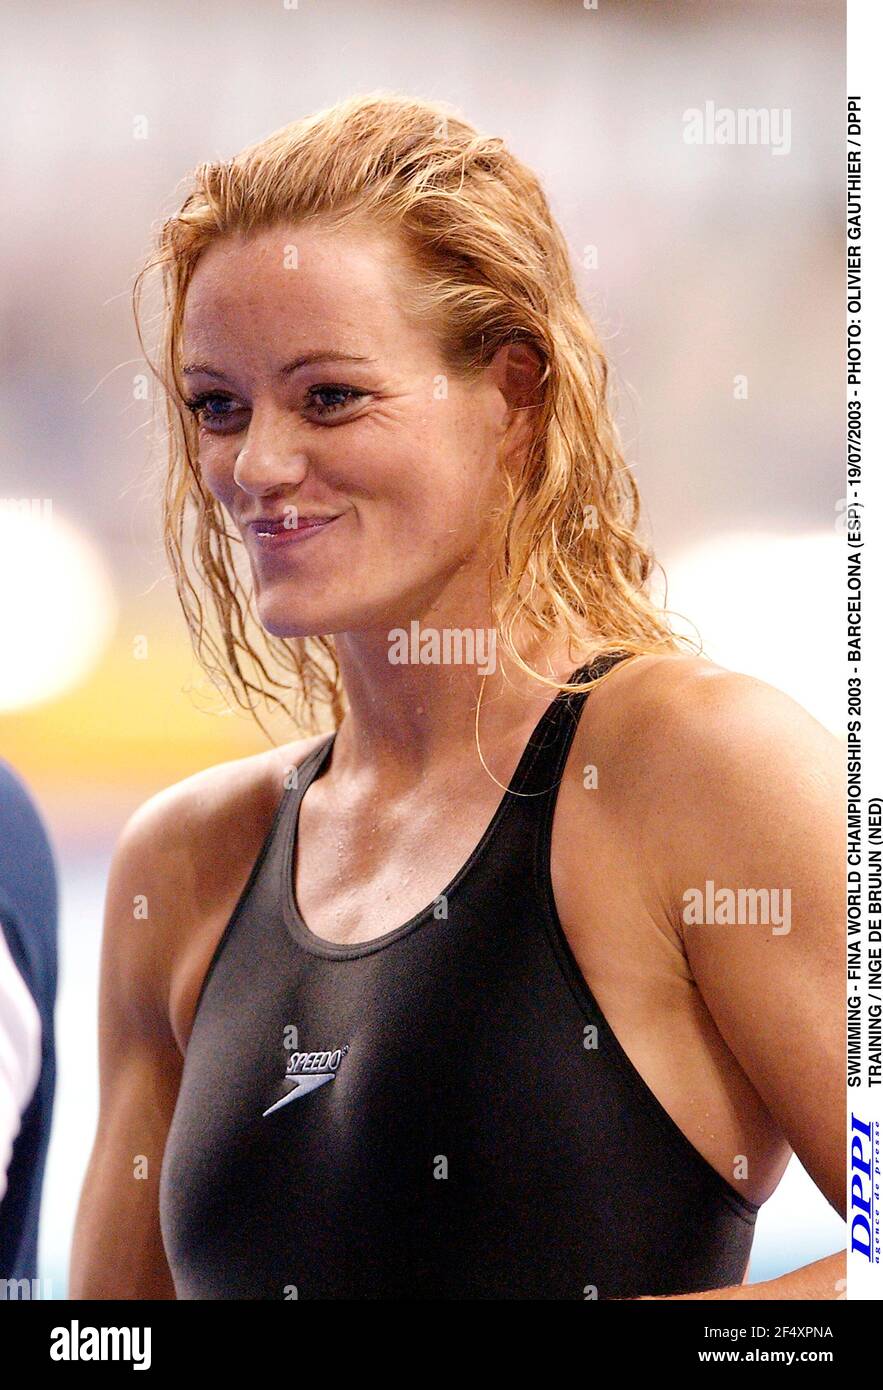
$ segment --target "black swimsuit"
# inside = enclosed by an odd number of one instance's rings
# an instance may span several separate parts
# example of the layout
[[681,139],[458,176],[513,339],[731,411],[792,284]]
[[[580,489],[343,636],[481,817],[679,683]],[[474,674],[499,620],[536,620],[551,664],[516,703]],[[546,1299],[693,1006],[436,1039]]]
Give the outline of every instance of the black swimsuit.
[[[371,941],[340,947],[310,933],[293,898],[293,866],[300,801],[329,756],[333,735],[304,760],[296,787],[283,794],[274,822],[204,980],[161,1173],[160,1212],[166,1251],[179,1298],[587,1299],[698,1291],[742,1282],[758,1211],[698,1153],[658,1102],[614,1037],[576,964],[556,914],[550,874],[550,843],[556,792],[585,697],[561,692],[539,721],[494,817],[469,859],[442,893],[406,924]],[[604,658],[588,671],[596,677],[616,658]]]

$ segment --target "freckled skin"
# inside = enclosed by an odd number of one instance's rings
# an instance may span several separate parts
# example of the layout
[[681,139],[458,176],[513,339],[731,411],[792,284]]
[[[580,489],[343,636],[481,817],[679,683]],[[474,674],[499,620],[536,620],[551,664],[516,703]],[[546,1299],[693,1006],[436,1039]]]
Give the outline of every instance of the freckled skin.
[[[301,514],[342,514],[328,535],[309,543],[309,554],[287,546],[284,561],[263,555],[247,540],[261,622],[271,633],[293,636],[405,624],[446,595],[446,606],[473,607],[471,595],[487,576],[487,517],[503,497],[496,457],[506,409],[493,373],[469,383],[447,372],[432,334],[411,324],[399,305],[411,274],[398,247],[378,232],[303,228],[267,230],[248,240],[236,236],[213,244],[198,263],[187,297],[183,336],[183,361],[207,363],[224,373],[221,381],[199,373],[188,378],[188,392],[228,391],[246,408],[236,413],[244,428],[225,434],[200,431],[200,465],[207,485],[234,520],[295,504]],[[323,384],[351,386],[368,394],[323,419],[309,409],[308,389]],[[325,347],[373,361],[312,364],[281,380],[277,370],[300,354]],[[285,268],[285,247],[296,244],[298,269]],[[438,399],[441,377],[447,394]]]

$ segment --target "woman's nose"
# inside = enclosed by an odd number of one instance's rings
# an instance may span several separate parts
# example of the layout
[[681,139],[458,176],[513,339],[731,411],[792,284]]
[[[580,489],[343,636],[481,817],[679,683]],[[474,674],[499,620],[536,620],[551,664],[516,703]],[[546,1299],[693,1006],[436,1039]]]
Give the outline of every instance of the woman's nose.
[[248,493],[259,495],[283,485],[295,486],[302,482],[310,464],[294,420],[289,412],[273,411],[270,416],[253,413],[244,445],[237,455],[233,472],[235,484]]

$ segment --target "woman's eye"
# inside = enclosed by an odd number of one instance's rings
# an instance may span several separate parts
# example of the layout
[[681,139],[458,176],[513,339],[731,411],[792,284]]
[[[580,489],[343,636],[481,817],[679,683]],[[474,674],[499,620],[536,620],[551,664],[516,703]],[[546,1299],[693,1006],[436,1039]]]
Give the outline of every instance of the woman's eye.
[[364,397],[368,392],[347,386],[327,385],[319,385],[310,388],[307,394],[307,407],[315,414],[322,417],[338,413],[348,405]]
[[214,393],[206,393],[185,402],[187,408],[194,416],[200,425],[205,427],[210,432],[227,433],[241,427],[241,417],[246,410],[234,398]]
[[[187,408],[207,432],[221,434],[235,433],[246,427],[249,410],[235,398],[223,394],[207,392],[185,402]],[[303,408],[305,413],[321,419],[339,414],[355,402],[367,395],[366,391],[347,386],[329,385],[315,385],[307,391]]]

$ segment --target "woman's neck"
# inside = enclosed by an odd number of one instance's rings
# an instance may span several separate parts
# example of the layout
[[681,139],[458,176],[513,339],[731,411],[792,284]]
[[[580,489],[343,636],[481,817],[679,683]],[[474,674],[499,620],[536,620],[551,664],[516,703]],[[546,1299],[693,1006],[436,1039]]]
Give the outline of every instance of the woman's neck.
[[[332,754],[336,773],[374,775],[384,786],[412,785],[436,769],[476,758],[476,711],[479,706],[479,733],[483,757],[496,776],[496,760],[507,766],[514,744],[520,750],[525,738],[557,691],[521,670],[503,651],[494,629],[441,629],[415,624],[405,629],[395,648],[387,630],[380,634],[347,635],[335,643],[348,705],[347,713],[339,729]],[[521,645],[522,658],[548,680],[566,680],[586,657],[562,642],[555,647],[546,642]]]

